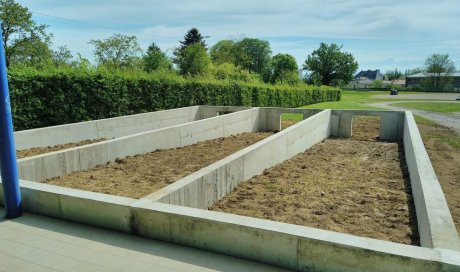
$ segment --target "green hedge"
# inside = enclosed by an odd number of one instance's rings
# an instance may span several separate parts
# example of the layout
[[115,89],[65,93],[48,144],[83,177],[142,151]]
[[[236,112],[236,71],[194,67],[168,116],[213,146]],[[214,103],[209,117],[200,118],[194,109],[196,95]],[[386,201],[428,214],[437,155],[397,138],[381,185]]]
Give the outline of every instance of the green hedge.
[[199,79],[185,79],[173,76],[143,75],[133,75],[73,72],[51,72],[11,71],[8,75],[13,116],[15,129],[19,130],[49,126],[153,111],[195,105],[233,105],[256,106],[296,107],[319,102],[340,100],[340,90],[333,87],[300,85],[295,87],[289,86],[277,86],[261,84],[251,84]]

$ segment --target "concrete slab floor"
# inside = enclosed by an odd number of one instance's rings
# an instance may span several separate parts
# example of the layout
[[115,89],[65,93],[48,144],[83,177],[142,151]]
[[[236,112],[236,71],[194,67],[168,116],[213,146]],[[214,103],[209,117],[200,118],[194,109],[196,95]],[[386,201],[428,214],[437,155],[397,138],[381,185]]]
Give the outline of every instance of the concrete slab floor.
[[[28,271],[161,271],[167,272],[188,271],[275,271],[279,272],[287,270],[255,262],[187,247],[172,244],[83,225],[27,213],[18,219],[10,220],[0,219],[0,271],[5,272]],[[0,214],[4,215],[4,209],[0,207]]]

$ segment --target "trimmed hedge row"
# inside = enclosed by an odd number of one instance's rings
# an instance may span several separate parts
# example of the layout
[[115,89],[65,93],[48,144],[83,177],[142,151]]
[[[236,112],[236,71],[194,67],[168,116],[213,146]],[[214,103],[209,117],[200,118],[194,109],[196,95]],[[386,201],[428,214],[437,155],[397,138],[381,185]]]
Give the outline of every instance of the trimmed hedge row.
[[197,79],[185,79],[177,77],[167,77],[140,75],[116,75],[96,73],[46,73],[16,72],[9,72],[10,95],[15,129],[21,130],[91,120],[194,105],[233,105],[256,106],[296,107],[319,102],[340,100],[340,89],[322,86],[321,87],[302,85],[296,87],[259,84],[250,84],[221,81]]

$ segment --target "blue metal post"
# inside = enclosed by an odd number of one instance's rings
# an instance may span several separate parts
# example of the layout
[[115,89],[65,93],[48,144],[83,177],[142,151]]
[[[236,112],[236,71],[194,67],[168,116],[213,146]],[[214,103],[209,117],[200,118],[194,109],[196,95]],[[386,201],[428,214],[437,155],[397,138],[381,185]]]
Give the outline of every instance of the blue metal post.
[[17,166],[15,145],[14,141],[12,117],[9,95],[8,86],[5,53],[2,39],[0,42],[0,158],[1,174],[3,189],[3,195],[6,212],[6,218],[15,218],[22,215],[22,205],[19,187],[19,180]]

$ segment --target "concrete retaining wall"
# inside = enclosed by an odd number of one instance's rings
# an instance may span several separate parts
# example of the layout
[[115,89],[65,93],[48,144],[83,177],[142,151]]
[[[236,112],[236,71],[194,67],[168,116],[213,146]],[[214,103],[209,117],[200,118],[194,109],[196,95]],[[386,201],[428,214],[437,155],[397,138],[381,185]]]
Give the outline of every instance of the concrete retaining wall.
[[199,106],[189,107],[139,114],[106,119],[48,127],[14,132],[16,149],[19,150],[35,147],[43,147],[82,141],[90,139],[91,140],[103,138],[110,139],[128,135],[157,129],[198,120],[204,118],[200,118]]
[[403,139],[404,119],[404,112],[392,111],[381,111],[359,110],[332,110],[331,119],[331,135],[337,137],[343,137],[347,138],[352,136],[352,124],[353,116],[376,116],[380,117],[380,128],[379,139],[383,141],[399,141]]
[[[323,111],[276,134],[229,156],[182,179],[146,197],[148,199],[171,204],[197,208],[206,209],[221,199],[228,193],[232,191],[240,182],[247,180],[256,175],[260,174],[266,169],[284,161],[304,151],[313,145],[323,140],[329,136],[329,126],[330,110],[323,110]],[[272,114],[271,109],[260,109],[266,114]],[[279,121],[279,117],[270,119]]]
[[406,111],[404,122],[404,145],[406,161],[410,175],[411,184],[416,210],[418,226],[420,237],[421,245],[425,247],[446,248],[451,249],[460,250],[460,240],[457,233],[456,228],[444,195],[429,158],[412,114],[412,112]]
[[249,259],[300,271],[442,271],[460,271],[460,252],[451,250],[422,248],[305,227],[241,216],[158,203],[146,199],[138,200],[70,189],[21,180],[23,203],[25,210],[35,213],[147,237]]
[[259,108],[254,108],[242,111],[179,125],[118,138],[111,140],[96,143],[26,158],[18,160],[19,175],[23,179],[37,181],[41,181],[76,171],[89,169],[116,159],[132,155],[148,153],[158,149],[176,148],[196,143],[201,141],[223,137],[245,132],[254,132],[259,130]]

